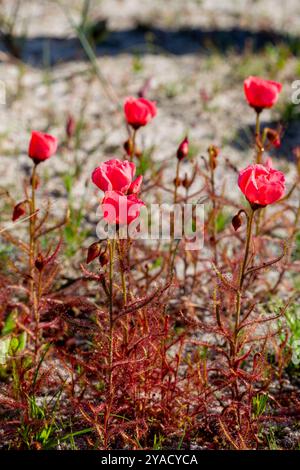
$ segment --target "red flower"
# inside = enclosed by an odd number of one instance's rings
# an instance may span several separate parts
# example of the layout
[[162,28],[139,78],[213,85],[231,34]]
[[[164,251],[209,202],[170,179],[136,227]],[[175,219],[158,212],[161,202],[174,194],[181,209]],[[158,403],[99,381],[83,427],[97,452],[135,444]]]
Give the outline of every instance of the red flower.
[[182,141],[177,150],[177,156],[178,160],[181,160],[188,156],[189,148],[189,142],[187,137],[184,137],[186,138]]
[[128,160],[123,161],[115,159],[111,159],[99,165],[92,173],[92,180],[95,185],[104,192],[109,191],[119,191],[125,194],[127,191],[133,193],[133,192],[137,193],[140,187],[142,181],[142,177],[138,177],[134,182],[133,179],[136,169],[134,163],[127,161]]
[[32,131],[29,145],[28,152],[29,157],[33,159],[36,164],[48,159],[50,157],[56,152],[58,144],[57,138],[51,135],[36,131]]
[[145,205],[144,202],[137,198],[135,194],[131,194],[127,196],[119,191],[107,191],[103,199],[102,204],[103,215],[105,220],[110,224],[124,225],[128,225],[140,215],[141,207]]
[[259,164],[254,164],[249,166],[243,170],[240,171],[238,181],[238,185],[250,204],[256,204],[261,206],[265,206],[273,203],[280,199],[283,195],[285,190],[285,177],[283,173],[272,168],[271,159],[268,159],[266,166]]
[[148,100],[144,98],[139,98],[129,97],[125,100],[124,107],[124,111],[126,119],[129,125],[136,129],[147,124],[156,116],[157,112],[156,103]]
[[265,108],[270,108],[277,102],[279,94],[282,88],[282,84],[274,81],[267,80],[257,77],[249,76],[244,82],[244,90],[246,98],[250,106],[254,107],[258,112]]

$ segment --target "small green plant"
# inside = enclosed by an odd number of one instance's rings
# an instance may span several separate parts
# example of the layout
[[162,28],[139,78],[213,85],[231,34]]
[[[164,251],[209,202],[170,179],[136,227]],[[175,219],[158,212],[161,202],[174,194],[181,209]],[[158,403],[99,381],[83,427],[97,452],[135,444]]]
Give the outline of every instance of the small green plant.
[[257,394],[252,400],[252,408],[255,418],[257,418],[264,414],[264,412],[265,412],[268,400],[268,395],[266,394]]
[[268,443],[268,448],[271,450],[278,450],[278,446],[276,440],[276,434],[275,436],[276,431],[276,427],[270,427],[266,435],[267,445]]
[[300,260],[300,232],[296,234],[295,241],[295,247],[293,251],[292,256],[293,261],[295,261]]
[[285,315],[287,324],[290,332],[289,344],[291,348],[292,352],[292,357],[291,359],[292,363],[295,367],[299,367],[300,363],[300,306],[295,303],[288,308]]
[[2,329],[0,339],[0,363],[2,366],[7,364],[11,359],[14,363],[14,358],[26,348],[27,333],[24,331],[17,335],[12,335],[15,328],[16,311],[12,311],[8,316]]
[[132,69],[134,73],[138,73],[142,71],[144,67],[144,65],[140,54],[138,53],[137,53],[133,56],[132,65]]
[[216,217],[216,229],[217,233],[219,233],[223,232],[225,228],[228,224],[230,222],[231,218],[229,214],[224,212],[225,211],[219,211]]
[[[290,357],[290,361],[287,367],[297,368],[300,363],[300,311],[299,306],[296,302],[292,303],[285,309],[283,300],[276,298],[270,300],[265,309],[273,312],[273,314],[278,315],[282,311],[284,311],[284,317],[278,319],[278,325],[281,330],[281,333],[279,339],[281,344],[285,344],[286,357]],[[286,339],[286,334],[289,336]]]
[[28,397],[29,422],[23,422],[19,428],[19,433],[22,443],[29,449],[51,449],[54,443],[55,447],[57,442],[56,436],[61,430],[62,425],[56,419],[55,409],[57,403],[56,401],[52,409],[46,403],[38,404],[36,396]]
[[142,154],[140,156],[137,163],[136,169],[136,173],[138,176],[141,175],[145,175],[147,171],[153,169],[153,163],[152,156],[154,151],[154,147],[153,146],[149,148],[144,150]]
[[164,436],[159,433],[158,435],[156,434],[154,435],[153,446],[153,450],[163,450],[163,443],[165,439]]

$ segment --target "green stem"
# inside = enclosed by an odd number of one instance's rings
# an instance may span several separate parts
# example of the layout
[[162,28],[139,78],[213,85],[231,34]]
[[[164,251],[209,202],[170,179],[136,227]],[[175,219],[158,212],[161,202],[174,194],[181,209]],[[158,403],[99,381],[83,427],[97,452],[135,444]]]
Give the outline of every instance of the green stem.
[[174,198],[173,200],[175,205],[177,202],[178,185],[179,175],[180,165],[180,161],[181,160],[177,159],[176,172],[175,183]]
[[109,394],[111,397],[112,389],[112,375],[113,353],[113,328],[114,324],[113,319],[113,272],[114,262],[115,242],[115,238],[113,241],[109,240]]
[[[171,238],[169,252],[169,274],[172,279],[174,268],[175,262],[176,252],[178,245],[178,243],[176,243],[174,248],[174,239],[175,217],[175,206],[174,209],[171,220]],[[176,171],[175,182],[174,194],[173,201],[174,205],[177,203],[178,185],[180,166],[180,161],[181,160],[177,159]]]
[[29,261],[30,283],[30,295],[31,301],[33,308],[33,315],[35,323],[35,352],[37,356],[39,340],[39,317],[38,304],[37,293],[35,283],[35,268],[36,246],[35,232],[36,230],[36,204],[35,195],[36,185],[36,181],[37,173],[36,175],[37,166],[35,163],[32,170],[31,181],[31,194],[30,207],[29,230],[29,244],[30,248],[29,253]]
[[[123,262],[122,258],[121,243],[119,238],[118,243],[118,247],[119,261],[121,278],[123,297],[123,303],[125,307],[127,303],[127,293],[126,276],[125,272],[123,268]],[[125,321],[125,343],[127,346],[128,342],[128,316],[126,316]]]
[[[256,164],[260,164],[262,163],[263,147],[265,139],[265,135],[264,132],[261,140],[260,120],[260,115],[261,111],[256,111],[256,138],[259,142],[259,144],[257,143],[256,142],[257,148]],[[261,216],[261,209],[258,214],[256,225],[256,231],[255,229],[256,236],[258,236],[260,228]]]
[[31,279],[33,282],[34,270],[35,248],[35,224],[36,220],[35,213],[35,198],[36,176],[36,165],[35,163],[32,170],[31,181],[31,194],[30,207],[29,230],[30,245],[29,262],[29,267]]
[[113,277],[114,259],[115,245],[116,239],[112,240],[114,241],[108,240],[109,254],[109,334],[109,338],[108,378],[108,389],[107,404],[104,419],[104,445],[106,449],[108,445],[108,431],[109,419],[111,414],[111,410],[113,398],[113,373],[112,375],[113,367],[113,329],[114,325],[113,318]]
[[241,290],[243,285],[244,279],[245,269],[247,264],[252,232],[252,228],[254,215],[254,211],[251,207],[250,215],[248,216],[247,227],[246,244],[244,257],[241,269],[239,279],[239,289]]
[[132,145],[130,157],[130,161],[134,161],[133,160],[135,153],[135,147],[136,137],[137,129],[134,129],[132,135]]
[[259,136],[260,134],[260,112],[257,111],[256,114],[256,136]]
[[[251,206],[251,211],[249,215],[247,215],[247,229],[245,250],[243,259],[239,275],[237,296],[236,299],[236,310],[235,323],[233,335],[233,342],[231,351],[231,355],[232,367],[234,367],[238,346],[238,335],[240,322],[241,306],[241,301],[243,284],[249,255],[250,241],[251,243],[252,228],[254,215],[254,211]],[[239,395],[238,383],[237,378],[233,385],[233,390],[232,388],[234,398],[237,400]],[[238,410],[238,420],[240,423],[240,413]]]
[[212,220],[211,218],[212,232],[213,245],[214,253],[214,260],[216,267],[218,264],[217,248],[216,237],[216,209],[215,190],[214,169],[212,165],[210,165],[210,171],[211,173],[210,178],[211,182],[212,200]]
[[260,208],[258,211],[256,223],[255,236],[257,237],[259,235],[261,222],[262,218],[262,214],[263,208]]
[[[255,132],[256,140],[260,140],[261,135],[260,134],[260,112],[262,111],[256,111],[256,128]],[[259,146],[257,148],[257,153],[256,162],[257,164],[261,164],[262,160],[263,149]],[[257,143],[256,144],[257,146]]]
[[254,211],[251,207],[250,213],[247,218],[247,227],[246,242],[244,255],[239,275],[238,289],[236,307],[235,327],[234,330],[234,355],[236,354],[237,338],[239,325],[240,321],[241,305],[241,299],[242,291],[247,263],[248,261],[250,244],[251,240],[253,221],[254,215]]
[[127,296],[126,279],[125,273],[121,268],[121,278],[122,284],[123,298],[124,306],[126,306],[127,302]]

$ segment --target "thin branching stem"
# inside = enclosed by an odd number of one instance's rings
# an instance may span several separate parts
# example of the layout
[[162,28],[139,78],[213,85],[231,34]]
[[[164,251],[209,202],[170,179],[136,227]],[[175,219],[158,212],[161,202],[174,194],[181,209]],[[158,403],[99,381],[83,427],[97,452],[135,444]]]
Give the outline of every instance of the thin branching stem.
[[38,295],[35,280],[35,269],[36,247],[36,240],[35,236],[36,232],[36,195],[35,195],[37,183],[37,165],[38,164],[34,163],[32,171],[31,180],[31,197],[29,207],[30,205],[29,232],[29,263],[30,285],[30,295],[33,312],[33,316],[35,321],[35,347],[36,359],[39,345],[39,318],[38,299]]
[[244,255],[239,275],[237,296],[236,303],[235,328],[234,326],[234,355],[236,354],[237,344],[237,338],[239,329],[241,308],[241,304],[242,290],[245,277],[245,272],[247,265],[252,232],[252,229],[254,214],[255,211],[251,208],[250,213],[247,217],[247,228],[245,250]]

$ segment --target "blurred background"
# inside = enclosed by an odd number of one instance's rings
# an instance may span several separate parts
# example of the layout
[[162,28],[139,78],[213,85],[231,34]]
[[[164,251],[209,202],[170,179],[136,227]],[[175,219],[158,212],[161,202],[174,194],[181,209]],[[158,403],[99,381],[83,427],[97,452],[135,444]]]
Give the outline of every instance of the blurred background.
[[300,108],[291,102],[293,81],[300,77],[300,39],[298,35],[300,24],[300,4],[298,0],[279,2],[274,0],[102,0],[0,0],[0,74],[2,102],[0,106],[0,144],[1,184],[15,186],[15,174],[27,170],[26,150],[30,130],[35,128],[56,134],[63,144],[66,140],[65,127],[69,118],[74,119],[75,135],[71,148],[65,147],[61,158],[56,158],[46,171],[66,174],[75,162],[80,168],[80,176],[73,187],[82,187],[95,164],[112,155],[120,155],[126,134],[122,113],[122,102],[126,96],[140,94],[157,101],[160,115],[142,132],[142,145],[159,161],[171,161],[182,137],[188,132],[191,143],[191,153],[197,155],[205,152],[208,145],[213,143],[221,147],[223,156],[238,164],[251,157],[253,137],[254,112],[246,105],[243,92],[243,80],[251,74],[283,82],[284,87],[278,105],[262,115],[263,124],[273,126],[282,125],[284,133],[283,144],[274,154],[284,169],[292,158],[292,151],[300,142],[299,124]]

